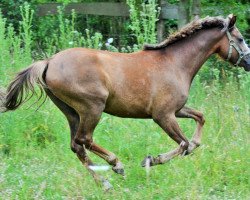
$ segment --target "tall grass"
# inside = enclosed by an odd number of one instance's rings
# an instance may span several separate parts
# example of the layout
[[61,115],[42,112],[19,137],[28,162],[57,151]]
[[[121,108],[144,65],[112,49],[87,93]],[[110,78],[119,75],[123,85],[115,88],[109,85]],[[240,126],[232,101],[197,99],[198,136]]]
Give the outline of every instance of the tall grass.
[[[246,199],[250,196],[249,187],[249,137],[250,124],[249,119],[249,78],[244,81],[239,92],[234,80],[229,80],[222,90],[216,82],[211,86],[202,84],[197,75],[192,88],[188,104],[204,112],[206,119],[203,136],[202,146],[191,155],[184,157],[179,157],[163,165],[151,168],[148,177],[145,170],[140,167],[140,161],[147,155],[156,155],[173,149],[177,145],[151,120],[121,119],[104,114],[95,132],[94,138],[97,143],[116,153],[125,165],[126,175],[125,180],[110,171],[101,173],[107,177],[114,186],[114,190],[105,194],[101,189],[97,187],[91,177],[71,151],[69,145],[69,130],[65,119],[58,109],[49,101],[36,113],[35,109],[27,110],[23,108],[15,112],[0,115],[0,149],[1,155],[0,196],[7,198],[31,199],[40,194],[39,198],[50,199],[70,199],[74,198],[97,199],[116,199],[118,195],[123,199],[234,199]],[[190,139],[196,124],[191,120],[184,119],[179,121],[184,132]],[[89,155],[97,163],[106,163],[92,154],[91,154]]]
[[129,26],[131,30],[132,30],[136,38],[137,42],[137,44],[142,45],[146,43],[155,43],[157,42],[156,33],[156,23],[158,19],[160,12],[160,8],[156,6],[158,5],[156,0],[148,0],[147,3],[142,3],[141,7],[136,4],[138,4],[136,0],[127,0],[127,4],[129,5],[130,9],[130,17],[131,23]]
[[0,59],[0,81],[5,81],[8,77],[7,75],[25,66],[29,65],[32,61],[32,40],[33,42],[32,33],[32,20],[34,11],[29,8],[31,7],[27,4],[24,4],[24,6],[20,7],[20,12],[22,17],[22,21],[20,21],[20,25],[19,30],[20,34],[16,34],[12,25],[13,24],[6,24],[6,19],[4,19],[0,11],[0,40],[1,38],[0,47],[1,52]]
[[32,23],[34,12],[34,10],[30,9],[30,6],[26,1],[23,7],[22,5],[20,8],[22,19],[22,20],[20,23],[20,35],[24,44],[24,49],[23,47],[24,52],[24,56],[23,54],[25,60],[24,61],[25,63],[29,63],[32,61],[31,56],[32,38]]
[[[250,82],[249,75],[240,72],[237,83],[235,76],[229,74],[225,83],[221,83],[218,70],[213,70],[214,79],[208,83],[203,81],[203,72],[208,71],[210,66],[206,65],[194,80],[187,105],[196,108],[204,113],[206,120],[204,128],[202,146],[191,155],[184,157],[179,157],[161,166],[152,167],[148,174],[140,165],[141,160],[147,155],[155,155],[169,151],[177,146],[152,120],[121,119],[104,114],[94,134],[94,140],[117,155],[125,165],[126,179],[122,178],[111,171],[99,172],[109,179],[114,186],[113,191],[105,192],[100,188],[96,186],[93,180],[70,149],[70,142],[69,129],[65,118],[49,99],[37,112],[35,106],[27,109],[33,102],[28,103],[15,112],[0,114],[0,199],[137,199],[239,199],[248,199],[250,195],[249,186],[250,163],[249,158],[250,147],[249,143],[250,121]],[[0,13],[0,85],[6,85],[13,74],[21,68],[28,65],[33,53],[32,25],[31,21],[32,11],[24,6],[22,10],[21,34],[16,34],[11,25],[7,25]],[[51,37],[51,45],[46,47],[50,55],[58,49],[54,45],[60,44],[60,48],[67,48],[71,45],[77,45],[79,41],[90,47],[100,48],[101,36],[97,33],[92,36],[91,31],[87,30],[85,36],[79,35],[75,36],[73,20],[68,21],[59,15],[59,31],[60,41],[55,40],[55,35]],[[194,121],[186,119],[179,120],[182,130],[190,139],[195,129]],[[90,157],[97,163],[106,163],[89,152]],[[123,51],[133,51],[132,47]],[[67,34],[63,35],[63,29]]]
[[[57,50],[62,50],[67,48],[76,47],[85,47],[99,49],[102,45],[102,36],[101,34],[96,32],[92,35],[91,36],[90,30],[86,29],[85,32],[85,37],[83,34],[76,30],[75,26],[76,14],[74,10],[72,10],[71,16],[69,19],[65,18],[63,11],[64,11],[64,8],[60,7],[58,7],[58,19],[59,29],[54,32],[52,39],[46,46],[50,47],[51,46],[56,46]],[[54,53],[56,52],[51,52]]]

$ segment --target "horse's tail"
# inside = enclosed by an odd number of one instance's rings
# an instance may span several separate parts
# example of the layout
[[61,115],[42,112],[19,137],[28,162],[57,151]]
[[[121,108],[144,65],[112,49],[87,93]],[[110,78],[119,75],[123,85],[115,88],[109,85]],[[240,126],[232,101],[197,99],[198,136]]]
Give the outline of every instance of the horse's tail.
[[6,96],[4,91],[1,87],[0,89],[0,113],[3,112],[7,111],[6,110],[6,107],[4,106],[5,100],[5,96]]
[[[34,63],[26,69],[25,69],[17,74],[17,75],[14,79],[9,85],[6,92],[2,90],[0,90],[0,112],[4,112],[17,109],[23,102],[28,100],[29,99],[36,93],[35,87],[36,83],[39,87],[41,92],[39,99],[45,94],[44,90],[42,89],[46,87],[45,78],[46,73],[48,66],[48,60],[43,60]],[[31,95],[28,94],[31,92]]]

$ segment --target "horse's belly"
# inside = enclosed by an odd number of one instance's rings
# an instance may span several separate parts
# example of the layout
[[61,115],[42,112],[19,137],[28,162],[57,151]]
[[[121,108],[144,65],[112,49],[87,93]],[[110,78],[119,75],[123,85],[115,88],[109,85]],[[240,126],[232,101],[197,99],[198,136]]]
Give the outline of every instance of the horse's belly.
[[105,108],[104,112],[114,116],[125,118],[139,118],[143,119],[147,118],[151,118],[151,115],[150,115],[146,113],[140,112],[141,113],[135,112],[137,113],[128,111],[120,110],[106,110]]
[[106,106],[104,110],[104,112],[115,116],[126,118],[151,118],[151,114],[150,113],[148,109],[147,111],[147,106],[143,106],[143,104],[137,104],[132,102],[122,103],[124,102],[114,101],[107,101]]

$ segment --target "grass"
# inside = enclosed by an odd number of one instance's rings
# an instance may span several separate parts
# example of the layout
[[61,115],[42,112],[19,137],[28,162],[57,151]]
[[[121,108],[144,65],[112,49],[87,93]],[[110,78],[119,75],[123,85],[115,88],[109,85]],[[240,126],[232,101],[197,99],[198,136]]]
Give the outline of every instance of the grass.
[[[67,123],[63,116],[49,100],[37,113],[35,109],[27,110],[25,106],[17,111],[0,115],[0,150],[1,154],[0,167],[0,199],[105,199],[232,199],[246,199],[250,196],[249,185],[250,165],[249,154],[250,150],[249,141],[250,124],[249,113],[249,82],[246,75],[246,80],[239,91],[235,86],[235,82],[231,81],[222,88],[217,85],[208,87],[202,84],[196,79],[192,88],[188,105],[195,107],[204,112],[206,119],[206,123],[204,127],[203,145],[191,155],[184,157],[179,157],[163,165],[152,167],[148,177],[144,168],[140,168],[140,163],[147,154],[155,155],[169,151],[177,146],[152,120],[121,119],[104,114],[95,132],[94,138],[97,143],[114,152],[125,165],[126,175],[125,180],[110,170],[106,172],[97,172],[108,178],[115,188],[111,192],[105,192],[96,185],[91,176],[71,151],[69,145],[69,132]],[[179,121],[186,135],[190,138],[195,127],[193,120],[183,119]],[[89,152],[90,157],[98,164],[105,162]]]

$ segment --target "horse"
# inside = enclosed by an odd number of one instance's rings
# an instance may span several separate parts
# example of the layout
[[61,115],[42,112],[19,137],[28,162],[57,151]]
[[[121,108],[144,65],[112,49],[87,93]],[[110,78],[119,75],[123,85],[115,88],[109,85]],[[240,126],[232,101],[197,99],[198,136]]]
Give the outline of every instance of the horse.
[[[150,166],[162,164],[179,155],[188,155],[201,144],[202,130],[205,120],[202,113],[186,106],[189,91],[193,79],[206,60],[213,54],[217,54],[223,59],[237,66],[243,67],[246,71],[250,71],[250,50],[245,42],[243,37],[235,25],[237,17],[231,14],[225,18],[218,16],[194,20],[179,31],[173,34],[161,43],[154,45],[146,44],[141,51],[130,53],[121,53],[81,48],[73,48],[61,51],[48,59],[35,62],[29,67],[18,73],[5,92],[1,91],[1,112],[16,110],[29,96],[29,92],[33,95],[36,91],[35,85],[38,85],[44,94],[49,97],[65,116],[69,124],[71,139],[71,149],[90,172],[98,183],[102,183],[108,189],[112,185],[105,179],[97,175],[91,166],[95,165],[86,154],[86,150],[90,151],[102,158],[111,165],[114,172],[124,175],[124,168],[122,163],[115,154],[105,149],[93,141],[93,132],[101,117],[102,112],[124,118],[133,118],[152,119],[179,145],[175,150],[155,156],[148,156],[141,162],[144,167],[147,161]],[[197,124],[192,139],[188,140],[177,123],[177,118],[192,118]]]

